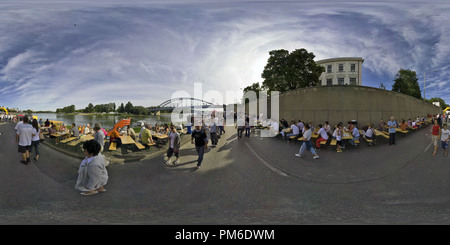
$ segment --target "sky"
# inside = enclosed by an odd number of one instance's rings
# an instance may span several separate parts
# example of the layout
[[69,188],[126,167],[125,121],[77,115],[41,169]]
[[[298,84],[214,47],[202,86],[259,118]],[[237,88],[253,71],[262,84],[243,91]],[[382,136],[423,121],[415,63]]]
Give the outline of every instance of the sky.
[[201,84],[202,92],[217,91],[225,97],[225,91],[232,91],[237,95],[245,87],[255,82],[262,83],[261,75],[271,50],[284,49],[291,51],[304,48],[316,56],[315,60],[339,57],[361,57],[365,60],[362,67],[362,82],[364,86],[379,87],[381,82],[390,91],[396,73],[400,69],[416,70],[421,90],[426,72],[426,98],[440,97],[450,104],[450,2],[442,1],[200,1],[119,1],[109,0],[87,1],[8,1],[0,0],[0,106],[14,108],[38,110],[52,110],[74,104],[78,110],[84,108],[90,103],[103,104],[111,102],[146,106],[155,106],[170,98],[177,91],[185,91],[190,97],[194,95],[194,84]]

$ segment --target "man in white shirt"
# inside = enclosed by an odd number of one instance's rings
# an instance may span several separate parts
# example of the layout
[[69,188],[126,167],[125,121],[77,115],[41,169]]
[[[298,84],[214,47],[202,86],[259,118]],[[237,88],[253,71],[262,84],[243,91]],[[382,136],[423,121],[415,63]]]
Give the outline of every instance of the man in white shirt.
[[321,124],[319,124],[319,129],[318,133],[319,137],[316,141],[316,148],[319,149],[320,149],[320,142],[325,141],[325,143],[328,139],[328,135],[324,127],[323,128]]
[[354,146],[356,147],[356,143],[353,141],[359,140],[360,135],[359,131],[356,126],[356,124],[353,128],[352,133],[353,139],[349,140],[349,143]]
[[286,135],[287,137],[294,136],[298,136],[300,132],[299,128],[298,127],[295,123],[296,122],[292,122],[290,127],[291,131],[292,132]]
[[29,151],[31,147],[33,135],[34,137],[35,135],[33,131],[33,127],[29,124],[28,123],[28,117],[26,116],[22,119],[23,124],[19,126],[16,132],[16,142],[18,145],[18,152],[22,154],[22,155],[23,160],[19,161],[24,164],[28,164],[30,161],[30,155]]

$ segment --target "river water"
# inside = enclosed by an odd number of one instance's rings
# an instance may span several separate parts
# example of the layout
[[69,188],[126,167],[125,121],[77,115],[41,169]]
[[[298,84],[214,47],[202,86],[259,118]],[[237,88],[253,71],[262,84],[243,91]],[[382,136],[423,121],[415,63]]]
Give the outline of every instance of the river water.
[[[45,122],[47,119],[61,121],[67,125],[74,123],[78,126],[79,125],[85,125],[89,123],[93,128],[94,123],[100,123],[103,128],[108,129],[112,128],[116,123],[122,119],[127,119],[127,117],[122,117],[117,115],[109,114],[87,115],[82,114],[80,115],[71,115],[52,113],[38,113],[34,114],[40,119],[41,119]],[[136,122],[142,120],[153,125],[157,123],[159,124],[170,123],[171,121],[171,114],[164,114],[156,116],[157,115],[137,116],[133,115],[128,117],[131,117],[131,125],[135,126]],[[173,123],[177,125],[180,121]]]

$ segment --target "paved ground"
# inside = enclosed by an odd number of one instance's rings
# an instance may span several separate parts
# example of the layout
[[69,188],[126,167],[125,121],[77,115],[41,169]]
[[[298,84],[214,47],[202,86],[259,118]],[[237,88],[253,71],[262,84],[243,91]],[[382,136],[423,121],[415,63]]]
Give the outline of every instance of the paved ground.
[[450,158],[444,158],[442,149],[433,157],[429,128],[409,135],[397,135],[397,145],[391,146],[381,140],[377,146],[369,147],[363,143],[359,149],[345,149],[343,153],[337,153],[328,146],[320,151],[320,159],[314,161],[310,152],[306,152],[305,157],[301,159],[294,157],[299,148],[299,143],[288,143],[280,139],[258,137],[254,133],[251,138],[237,140],[234,128],[227,128],[227,133],[221,138],[218,147],[206,152],[203,166],[200,170],[194,171],[196,157],[194,148],[190,143],[183,145],[181,151],[181,163],[174,166],[163,166],[163,152],[152,158],[123,164],[115,164],[108,167],[110,179],[107,186],[107,192],[88,197],[82,196],[74,189],[80,160],[55,151],[47,146],[41,146],[41,161],[27,165],[19,163],[20,158],[14,139],[13,124],[1,124],[0,133],[0,224],[7,224],[450,224]]

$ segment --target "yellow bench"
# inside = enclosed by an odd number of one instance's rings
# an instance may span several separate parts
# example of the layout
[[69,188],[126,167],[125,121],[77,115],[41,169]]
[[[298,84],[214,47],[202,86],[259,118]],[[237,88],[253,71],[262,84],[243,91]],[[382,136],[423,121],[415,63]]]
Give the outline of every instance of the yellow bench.
[[326,141],[321,141],[320,144],[322,145],[324,145],[328,142]]
[[137,142],[135,142],[135,144],[139,150],[145,149],[145,148],[141,143]]
[[358,140],[352,141],[356,144],[360,144],[360,141]]
[[117,143],[115,142],[111,142],[109,148],[110,151],[115,151],[117,148]]
[[71,141],[71,142],[67,144],[70,146],[75,146],[81,142],[83,141],[79,140],[76,140],[75,141]]
[[337,140],[336,139],[332,139],[330,143],[330,145],[334,145],[333,146],[337,144]]
[[74,140],[78,138],[76,137],[72,137],[65,139],[60,142],[62,143],[66,143]]

